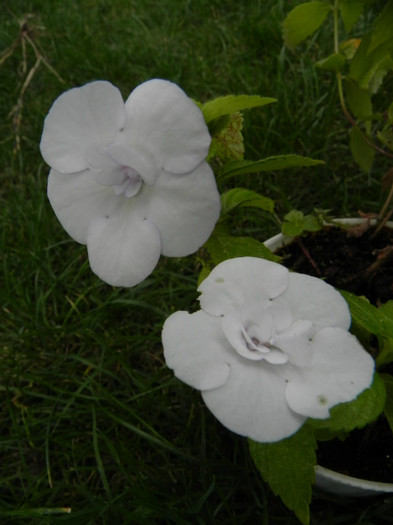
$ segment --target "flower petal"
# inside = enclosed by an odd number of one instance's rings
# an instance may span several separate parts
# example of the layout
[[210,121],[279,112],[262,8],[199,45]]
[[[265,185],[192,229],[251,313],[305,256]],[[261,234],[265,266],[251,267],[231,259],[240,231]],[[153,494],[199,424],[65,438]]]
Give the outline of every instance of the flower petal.
[[63,173],[73,173],[84,170],[88,167],[84,156],[85,148],[92,143],[107,145],[112,142],[119,131],[124,127],[126,120],[125,106],[119,90],[109,82],[103,81],[96,81],[68,91],[59,96],[52,106],[45,120],[40,146],[42,155],[47,163],[53,168]]
[[244,301],[261,302],[279,296],[287,288],[289,270],[281,265],[260,258],[250,257],[240,257],[226,260],[216,266],[198,288],[201,293],[199,300],[203,310],[213,315],[221,315],[230,311],[236,306],[241,305]]
[[344,329],[327,327],[320,330],[315,336],[312,342],[313,350],[313,356],[307,367],[292,367],[286,389],[286,396],[289,406],[296,412],[305,416],[323,419],[329,417],[329,409],[339,403],[351,401],[360,393],[371,385],[374,371],[374,362],[372,358],[362,347],[356,338]]
[[336,326],[345,329],[349,328],[351,321],[348,305],[340,293],[327,283],[318,278],[302,274],[291,272],[288,277],[288,286],[285,291],[275,302],[282,304],[289,308],[295,320],[309,320],[313,322],[313,333],[316,333],[320,328],[328,326]]
[[238,362],[231,366],[229,378],[224,385],[219,388],[201,392],[207,406],[219,421],[233,432],[260,442],[274,442],[285,438],[296,432],[305,421],[305,417],[292,411],[289,407],[284,395],[285,383],[285,378],[275,371],[285,369],[287,365],[271,365],[265,362],[255,362],[239,358]]
[[48,180],[48,195],[50,202],[59,221],[70,236],[75,240],[83,244],[87,244],[87,234],[89,225],[92,220],[99,217],[111,216],[114,212],[124,200],[123,197],[116,197],[113,192],[112,188],[104,187],[96,182],[93,172],[88,170],[74,174],[63,174],[51,169]]
[[162,333],[162,338],[166,363],[169,368],[173,369],[176,376],[185,383],[200,390],[207,390],[220,387],[227,381],[230,370],[231,353],[228,349],[228,345],[221,332],[220,325],[220,320],[207,315],[201,311],[191,314],[180,311],[173,314],[165,321]]
[[145,279],[154,269],[160,257],[161,245],[159,233],[155,226],[150,221],[144,220],[129,207],[124,207],[119,213],[111,216],[95,219],[89,224],[87,239],[88,254],[92,271],[105,282],[113,286],[123,286],[128,287],[136,285]]
[[192,171],[207,157],[211,140],[209,132],[202,113],[195,103],[175,84],[165,80],[153,79],[139,85],[130,95],[126,102],[126,109],[128,117],[126,132],[132,145],[144,147],[148,146],[151,152],[159,162],[159,168],[163,168],[167,171],[178,174]]
[[145,187],[143,192],[138,197],[138,206],[144,209],[145,216],[156,225],[160,232],[162,241],[162,253],[167,256],[176,257],[188,255],[195,252],[209,237],[219,217],[220,209],[220,197],[216,185],[213,173],[208,163],[203,163],[192,172],[181,176],[162,172],[153,187]]

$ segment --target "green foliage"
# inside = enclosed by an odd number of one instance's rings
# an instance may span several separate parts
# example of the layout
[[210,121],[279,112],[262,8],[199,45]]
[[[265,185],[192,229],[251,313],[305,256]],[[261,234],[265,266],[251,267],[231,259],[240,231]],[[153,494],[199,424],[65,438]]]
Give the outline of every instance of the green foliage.
[[255,161],[238,161],[228,162],[221,171],[220,176],[223,179],[255,172],[269,172],[287,169],[314,166],[324,164],[323,161],[291,154],[292,155],[279,155]]
[[281,259],[277,256],[276,256],[261,242],[251,237],[236,237],[222,233],[216,233],[212,234],[208,241],[204,245],[208,251],[211,259],[214,266],[227,259],[238,257],[247,256],[258,257],[277,262]]
[[255,191],[242,188],[234,188],[229,190],[221,195],[221,210],[223,215],[224,215],[236,208],[241,207],[245,207],[258,208],[272,213],[274,209],[274,201],[267,197],[261,195]]
[[276,99],[268,97],[264,97],[256,95],[226,95],[228,96],[219,97],[210,101],[209,101],[202,105],[201,109],[207,124],[214,120],[225,115],[229,115],[238,111],[267,105],[277,101]]
[[316,62],[315,65],[318,68],[330,71],[340,71],[343,67],[345,63],[345,56],[340,53],[334,53],[323,59]]
[[322,223],[319,218],[314,215],[305,215],[300,211],[292,210],[284,216],[284,220],[282,224],[282,231],[283,235],[290,237],[295,237],[300,235],[304,232],[311,232],[320,230],[322,227]]
[[374,306],[364,297],[360,297],[346,291],[341,291],[341,293],[346,300],[349,306],[353,322],[359,325],[374,335],[385,337],[393,337],[393,318],[391,314],[391,308],[378,308]]
[[[368,4],[365,0],[339,0],[335,2],[307,2],[296,7],[288,14],[283,27],[283,36],[285,44],[291,50],[322,25],[330,8],[333,12],[334,26],[333,42],[334,52],[316,61],[315,66],[320,69],[334,72],[336,76],[340,103],[344,114],[350,123],[349,142],[353,158],[364,172],[370,173],[377,150],[387,157],[393,158],[381,149],[376,142],[380,142],[385,147],[392,148],[389,126],[373,108],[372,95],[377,94],[387,73],[393,70],[393,58],[391,52],[393,41],[393,1],[389,0],[375,17],[371,31],[365,33],[359,38],[347,38],[340,43],[340,15],[347,34],[353,29]],[[310,15],[315,11],[316,15],[310,24]],[[386,97],[381,101],[386,105]],[[345,97],[343,86],[345,78]]]
[[242,132],[243,124],[243,116],[241,112],[237,112],[228,116],[224,116],[218,119],[213,121],[213,125],[210,126],[210,132],[212,136],[212,140],[208,160],[213,159],[218,159],[220,163],[229,161],[242,159],[244,154],[244,144]]
[[283,23],[283,35],[285,44],[289,49],[294,50],[295,47],[309,36],[311,35],[321,26],[331,9],[329,3],[325,1],[311,1],[299,5],[289,12]]
[[352,127],[349,132],[350,140],[350,148],[354,159],[361,168],[367,173],[371,170],[371,167],[375,157],[375,149],[368,143],[364,141],[363,134],[358,127]]
[[359,18],[362,13],[366,0],[339,0],[339,7],[341,14],[342,19],[344,23],[347,33],[349,33]]
[[264,480],[268,482],[274,493],[278,495],[289,508],[293,510],[303,525],[309,524],[309,505],[311,500],[312,484],[315,477],[314,468],[316,464],[316,441],[312,432],[310,432],[307,426],[303,426],[297,433],[290,437],[275,443],[259,443],[249,440],[249,446],[251,455]]

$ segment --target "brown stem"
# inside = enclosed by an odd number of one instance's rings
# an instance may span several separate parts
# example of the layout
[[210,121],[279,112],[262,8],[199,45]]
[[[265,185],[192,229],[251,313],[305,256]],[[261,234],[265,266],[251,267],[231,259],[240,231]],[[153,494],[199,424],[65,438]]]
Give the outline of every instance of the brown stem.
[[312,257],[309,251],[304,245],[299,236],[295,238],[296,241],[299,245],[302,251],[311,265],[314,269],[320,278],[322,274],[313,258]]

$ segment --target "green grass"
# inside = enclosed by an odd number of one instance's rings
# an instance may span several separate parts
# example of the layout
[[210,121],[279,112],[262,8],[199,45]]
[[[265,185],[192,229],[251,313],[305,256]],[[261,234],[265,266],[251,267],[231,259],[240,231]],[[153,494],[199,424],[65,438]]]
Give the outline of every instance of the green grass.
[[[279,103],[246,115],[245,135],[248,158],[292,152],[326,160],[322,168],[246,178],[244,183],[276,199],[279,216],[294,206],[307,210],[317,206],[341,214],[376,210],[381,199],[378,181],[384,166],[378,166],[369,179],[359,172],[348,150],[345,124],[339,110],[334,83],[328,74],[314,71],[312,64],[318,53],[310,43],[308,52],[294,57],[283,48],[280,25],[288,9],[285,1],[224,2],[216,0],[82,0],[16,0],[3,4],[0,25],[0,51],[8,49],[20,33],[20,21],[26,16],[28,37],[56,74],[42,61],[34,72],[37,55],[27,39],[19,42],[0,67],[0,239],[0,523],[93,525],[102,524],[297,524],[296,519],[269,490],[249,460],[245,440],[228,432],[208,413],[198,393],[178,382],[164,364],[160,339],[162,323],[172,311],[194,306],[197,269],[192,257],[185,260],[162,259],[155,273],[139,286],[129,290],[110,288],[90,272],[85,249],[70,239],[56,220],[45,194],[48,169],[40,157],[38,146],[44,118],[54,99],[66,89],[98,78],[109,79],[126,96],[136,84],[153,77],[167,78],[180,84],[190,96],[202,101],[227,93],[243,93],[277,97]],[[317,495],[312,506],[312,524],[392,523],[393,501],[380,499],[358,503]],[[244,228],[262,238],[279,229],[274,220],[262,214],[249,220]],[[22,112],[12,112],[29,73],[33,75],[24,92]],[[318,38],[319,46],[328,45],[329,29]],[[70,515],[57,509],[72,507]]]

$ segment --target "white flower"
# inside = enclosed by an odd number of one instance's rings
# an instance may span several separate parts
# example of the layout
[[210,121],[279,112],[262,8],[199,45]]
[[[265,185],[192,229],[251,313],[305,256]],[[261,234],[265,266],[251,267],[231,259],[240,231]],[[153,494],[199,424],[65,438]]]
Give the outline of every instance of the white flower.
[[316,278],[301,274],[291,273],[281,265],[254,257],[243,257],[227,260],[218,265],[199,286],[201,310],[192,314],[182,311],[172,314],[165,322],[162,335],[166,363],[182,381],[201,391],[204,401],[213,414],[230,430],[260,442],[273,442],[289,436],[298,430],[308,417],[323,419],[329,417],[329,409],[338,403],[350,401],[371,384],[374,370],[374,361],[349,331],[350,317],[347,303],[333,287]]
[[124,103],[119,90],[106,81],[98,81],[67,91],[56,100],[46,117],[40,146],[43,157],[51,168],[48,181],[48,196],[57,217],[69,235],[79,242],[87,245],[91,268],[104,282],[119,286],[132,286],[142,281],[153,271],[161,254],[176,257],[188,255],[196,251],[209,237],[219,216],[220,202],[213,172],[205,160],[209,150],[211,139],[202,114],[197,105],[176,85],[166,80],[154,79],[139,85]]

